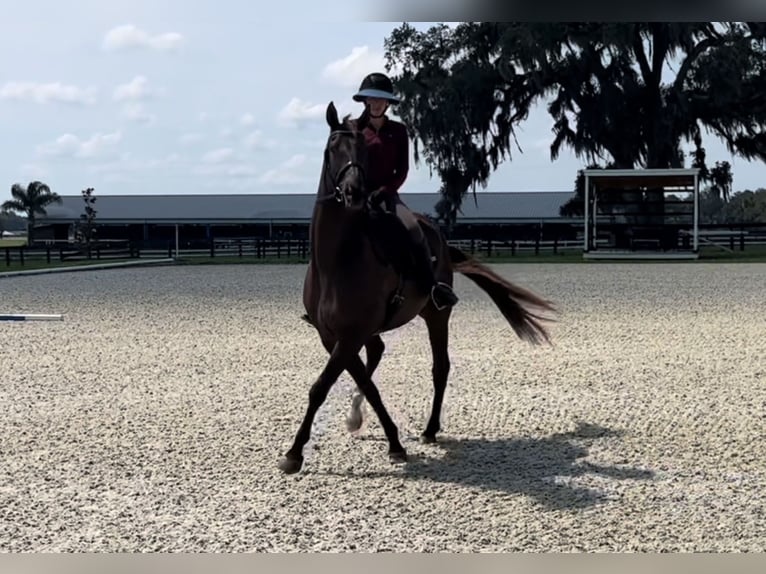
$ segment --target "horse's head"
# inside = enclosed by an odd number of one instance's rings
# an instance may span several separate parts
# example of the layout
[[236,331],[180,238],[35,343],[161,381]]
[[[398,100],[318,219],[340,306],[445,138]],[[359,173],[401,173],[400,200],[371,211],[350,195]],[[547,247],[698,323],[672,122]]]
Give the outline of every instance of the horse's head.
[[367,198],[366,176],[367,156],[363,132],[369,118],[366,110],[358,120],[351,120],[347,114],[341,122],[333,102],[327,106],[326,117],[330,132],[324,154],[324,175],[323,200],[333,198],[347,207],[362,206]]

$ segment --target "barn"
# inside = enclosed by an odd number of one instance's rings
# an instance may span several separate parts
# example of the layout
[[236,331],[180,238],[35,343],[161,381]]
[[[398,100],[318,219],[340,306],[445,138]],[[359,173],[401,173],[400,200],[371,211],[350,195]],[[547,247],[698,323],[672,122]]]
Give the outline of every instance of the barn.
[[[148,247],[174,239],[177,232],[184,243],[224,238],[269,238],[280,237],[297,238],[306,237],[316,196],[312,194],[160,195],[97,195],[95,222],[99,239],[127,239],[141,243]],[[582,218],[561,218],[559,211],[575,192],[477,192],[476,201],[470,195],[466,197],[456,223],[448,232],[453,238],[521,238],[530,234],[555,234],[562,238],[575,235],[582,227]],[[81,195],[64,195],[62,204],[48,206],[46,216],[39,218],[38,238],[65,241],[73,237],[75,223],[79,221],[85,205]],[[403,193],[402,197],[412,210],[435,217],[435,206],[440,196],[434,193]]]

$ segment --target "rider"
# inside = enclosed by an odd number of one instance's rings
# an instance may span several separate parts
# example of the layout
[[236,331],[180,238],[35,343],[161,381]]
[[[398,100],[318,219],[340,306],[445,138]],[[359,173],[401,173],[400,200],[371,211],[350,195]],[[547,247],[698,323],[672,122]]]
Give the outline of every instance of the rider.
[[429,293],[437,309],[455,305],[458,299],[451,287],[445,283],[436,281],[429,247],[425,235],[413,213],[406,207],[399,194],[399,189],[407,178],[409,166],[409,139],[406,126],[385,116],[389,105],[398,103],[399,99],[394,93],[392,81],[384,73],[371,73],[364,78],[357,93],[352,97],[355,101],[365,103],[370,119],[364,130],[369,159],[368,172],[369,185],[372,190],[371,200],[374,204],[385,203],[388,210],[395,215],[408,230],[412,240],[415,259],[415,281],[424,293]]

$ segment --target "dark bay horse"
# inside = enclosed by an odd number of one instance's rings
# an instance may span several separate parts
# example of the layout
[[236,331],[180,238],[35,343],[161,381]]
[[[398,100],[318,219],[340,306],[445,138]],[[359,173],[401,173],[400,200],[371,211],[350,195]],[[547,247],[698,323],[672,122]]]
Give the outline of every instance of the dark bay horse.
[[[314,326],[330,358],[310,389],[308,406],[293,443],[278,466],[285,473],[297,473],[303,465],[303,448],[308,441],[315,416],[332,387],[344,370],[352,376],[360,393],[376,413],[387,437],[391,463],[407,462],[407,454],[399,439],[397,427],[386,410],[372,376],[383,355],[384,347],[380,334],[401,327],[418,316],[425,320],[433,356],[432,373],[434,392],[432,411],[421,439],[433,443],[440,428],[440,415],[450,367],[448,347],[450,308],[437,309],[428,295],[418,291],[414,282],[402,274],[383,254],[393,244],[395,249],[407,251],[406,243],[399,244],[394,226],[378,225],[366,202],[365,169],[367,159],[362,131],[368,119],[365,112],[358,120],[340,119],[332,101],[326,109],[326,120],[330,129],[310,230],[311,256],[304,282],[303,300],[306,311],[304,319]],[[536,344],[551,341],[543,324],[548,319],[530,310],[556,311],[550,302],[527,290],[514,285],[458,249],[448,246],[441,232],[425,217],[418,216],[434,255],[437,279],[452,286],[455,270],[469,278],[488,294],[520,339]],[[358,413],[360,401],[355,397],[348,430],[353,430],[362,420]],[[361,348],[366,348],[367,363],[362,362]]]

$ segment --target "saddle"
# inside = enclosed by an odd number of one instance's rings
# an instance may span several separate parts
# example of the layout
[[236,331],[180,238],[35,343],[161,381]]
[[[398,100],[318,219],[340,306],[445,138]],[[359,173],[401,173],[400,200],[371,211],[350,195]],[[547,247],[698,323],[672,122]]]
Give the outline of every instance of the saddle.
[[[378,207],[369,208],[367,218],[366,233],[370,241],[375,258],[383,265],[390,265],[398,275],[399,279],[397,288],[389,296],[384,324],[388,323],[404,300],[402,293],[406,279],[415,279],[417,261],[413,254],[412,239],[410,233],[399,219],[394,212]],[[429,220],[420,213],[415,215],[429,245],[431,253],[435,253],[434,236],[436,231]],[[431,260],[431,266],[436,266],[437,258],[432,255]]]
[[[414,278],[416,261],[412,253],[412,239],[409,232],[395,214],[378,206],[369,208],[365,213],[362,228],[363,232],[369,239],[373,254],[380,264],[386,266],[391,266],[399,278],[397,287],[389,296],[382,328],[389,322],[404,300],[402,294],[405,280]],[[435,250],[434,237],[438,232],[427,217],[416,213],[416,218],[431,248],[432,254]],[[301,318],[308,323],[313,325],[312,320],[305,313]],[[437,258],[432,256],[432,265],[436,265]]]

